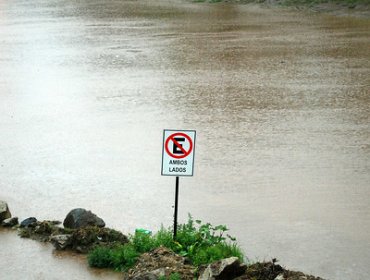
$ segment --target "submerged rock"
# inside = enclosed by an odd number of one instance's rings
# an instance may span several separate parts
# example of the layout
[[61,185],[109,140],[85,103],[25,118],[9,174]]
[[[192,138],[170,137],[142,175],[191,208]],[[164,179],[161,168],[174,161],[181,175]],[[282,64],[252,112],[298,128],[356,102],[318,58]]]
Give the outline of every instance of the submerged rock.
[[1,224],[4,227],[12,227],[16,225],[18,225],[18,218],[16,217],[11,217],[13,218],[9,218],[2,221]]
[[1,222],[6,219],[11,218],[11,214],[7,203],[4,201],[0,201],[0,222]]
[[45,221],[39,222],[41,221],[33,220],[36,218],[29,218],[27,222],[23,224],[28,226],[25,226],[21,227],[17,230],[19,231],[19,235],[24,238],[29,238],[42,242],[46,242],[50,241],[50,237],[53,235],[56,235],[64,233],[64,229],[61,228],[57,226],[60,223],[57,221]]
[[105,222],[99,217],[90,211],[88,211],[82,208],[77,208],[72,210],[71,210],[66,217],[63,223],[64,227],[72,229],[83,228],[81,227],[92,226],[105,227]]
[[32,227],[36,226],[37,220],[35,217],[30,217],[24,220],[20,223],[20,227],[23,228]]

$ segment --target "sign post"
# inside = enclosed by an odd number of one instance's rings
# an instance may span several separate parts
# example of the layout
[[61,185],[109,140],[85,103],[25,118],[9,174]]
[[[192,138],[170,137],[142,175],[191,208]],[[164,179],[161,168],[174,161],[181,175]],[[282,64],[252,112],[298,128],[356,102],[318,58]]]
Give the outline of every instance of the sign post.
[[175,201],[174,218],[174,230],[173,239],[176,239],[177,233],[177,223],[178,209],[178,205],[179,187],[179,176],[176,176],[175,196]]
[[164,130],[163,138],[162,161],[162,169],[161,174],[164,176],[176,176],[175,202],[174,219],[174,239],[176,239],[177,231],[178,202],[179,190],[179,176],[193,176],[194,157],[196,130]]

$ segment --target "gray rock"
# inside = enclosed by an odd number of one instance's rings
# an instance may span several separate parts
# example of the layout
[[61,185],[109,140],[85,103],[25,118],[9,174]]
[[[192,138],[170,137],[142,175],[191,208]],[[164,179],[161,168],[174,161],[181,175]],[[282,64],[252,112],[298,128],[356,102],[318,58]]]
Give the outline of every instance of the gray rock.
[[285,275],[281,274],[277,276],[274,280],[284,280],[284,276]]
[[55,235],[51,237],[50,241],[54,246],[57,250],[63,250],[65,249],[71,244],[72,240],[72,234],[62,234],[60,235]]
[[245,265],[240,263],[239,259],[236,257],[229,257],[231,258],[224,259],[213,263],[207,266],[207,268],[203,271],[198,279],[201,280],[228,280],[233,279],[244,274],[246,269]]
[[0,222],[1,222],[6,219],[11,218],[11,214],[7,203],[4,201],[0,201]]
[[105,227],[105,222],[99,217],[90,211],[81,208],[78,208],[71,210],[66,217],[63,223],[64,227],[68,228],[75,229],[88,226],[92,226]]
[[18,224],[18,218],[16,217],[11,217],[13,218],[9,218],[2,221],[1,224],[4,227],[12,227]]
[[23,228],[32,227],[36,226],[37,220],[35,217],[30,217],[24,220],[20,223],[20,227]]

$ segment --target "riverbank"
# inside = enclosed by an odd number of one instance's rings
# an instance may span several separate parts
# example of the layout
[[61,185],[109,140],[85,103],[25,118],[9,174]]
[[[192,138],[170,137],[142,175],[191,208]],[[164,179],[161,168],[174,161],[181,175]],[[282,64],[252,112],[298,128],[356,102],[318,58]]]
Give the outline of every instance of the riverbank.
[[[187,223],[179,226],[176,241],[172,240],[172,230],[161,228],[155,235],[146,230],[138,230],[132,235],[125,235],[117,230],[106,228],[103,220],[90,211],[80,208],[74,209],[68,213],[63,223],[56,221],[39,221],[34,217],[29,217],[18,224],[18,218],[12,216],[6,203],[0,201],[1,210],[0,217],[0,226],[18,232],[19,237],[32,239],[44,243],[51,243],[57,251],[67,251],[87,255],[88,262],[91,267],[102,268],[111,268],[122,273],[122,278],[128,280],[151,279],[180,279],[191,280],[195,279],[204,280],[218,279],[237,280],[249,279],[262,280],[324,280],[321,278],[283,268],[276,259],[262,262],[252,262],[244,258],[234,238],[224,234],[228,229],[224,225],[214,226],[208,223],[202,224],[199,220],[194,221],[190,216]],[[228,243],[226,239],[233,241]]]
[[219,3],[242,4],[257,4],[270,7],[279,7],[290,8],[298,10],[304,10],[316,12],[324,13],[337,16],[345,16],[361,18],[370,18],[370,0],[344,0],[340,1],[322,0],[258,0],[194,0],[191,2],[204,3]]

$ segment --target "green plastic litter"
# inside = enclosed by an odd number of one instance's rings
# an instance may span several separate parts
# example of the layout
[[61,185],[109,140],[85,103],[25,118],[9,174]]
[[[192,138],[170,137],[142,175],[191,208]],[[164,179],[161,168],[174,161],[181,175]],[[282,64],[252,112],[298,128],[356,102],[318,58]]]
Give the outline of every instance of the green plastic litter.
[[150,230],[145,229],[141,228],[138,228],[134,231],[137,233],[141,233],[150,235],[151,233],[152,235],[152,231]]

